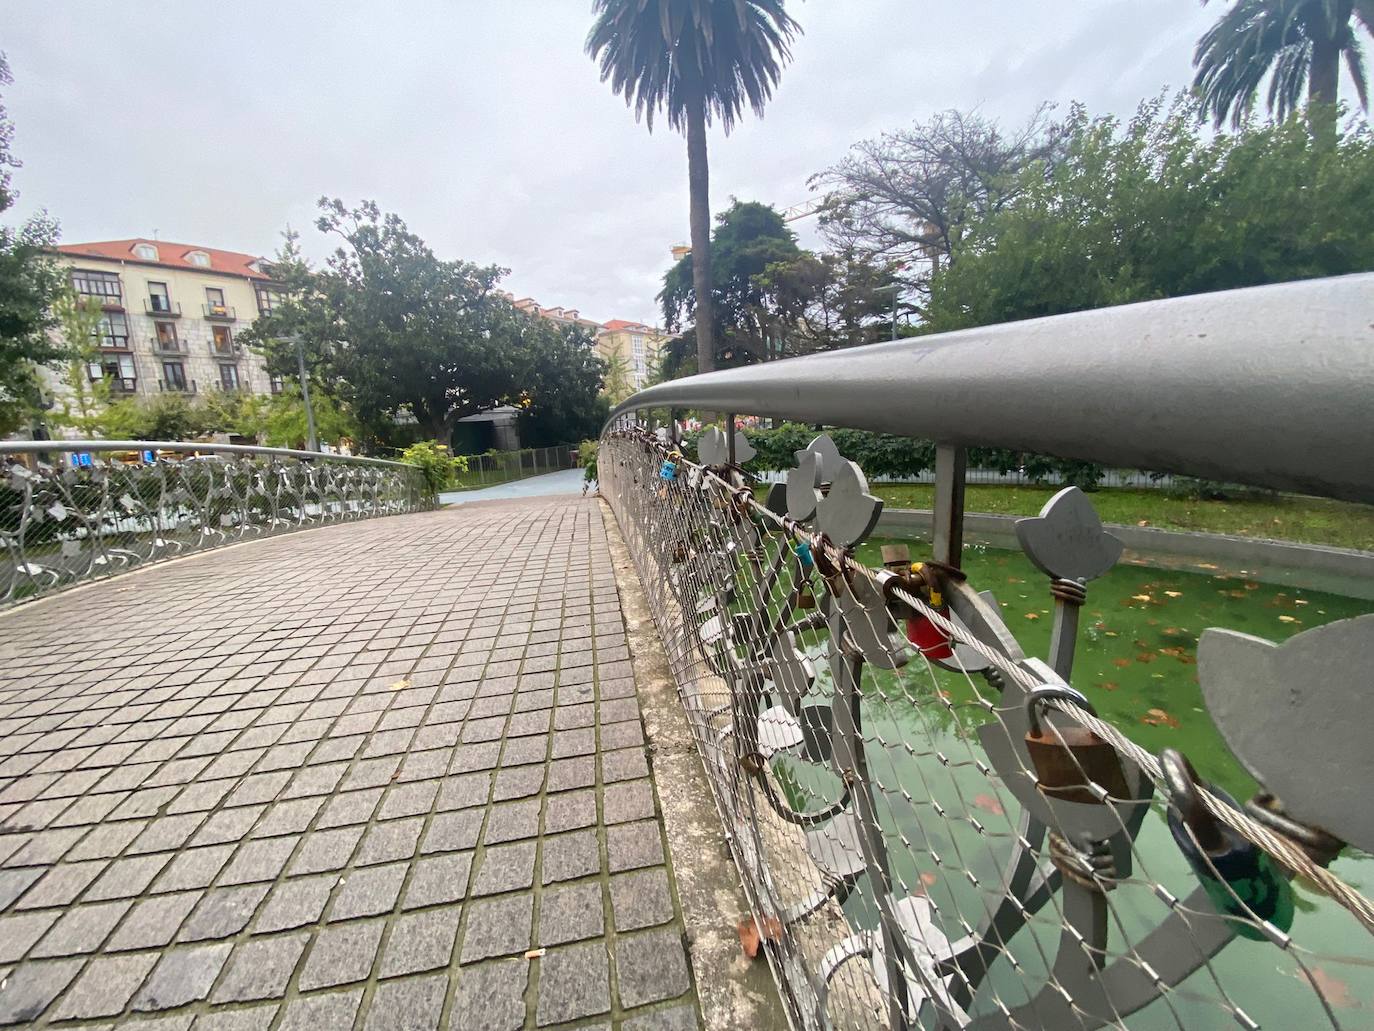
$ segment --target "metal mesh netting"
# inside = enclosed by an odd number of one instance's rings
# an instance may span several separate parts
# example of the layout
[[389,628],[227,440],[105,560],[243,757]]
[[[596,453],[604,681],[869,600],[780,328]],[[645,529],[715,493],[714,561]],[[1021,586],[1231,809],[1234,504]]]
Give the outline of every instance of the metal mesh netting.
[[347,520],[428,509],[434,503],[419,469],[397,463],[349,460],[323,454],[305,459],[285,451],[247,448],[217,450],[192,444],[149,444],[146,448],[118,451],[90,450],[91,445],[52,443],[51,450],[36,454],[0,451],[0,603],[11,604],[144,564],[246,539]]
[[[1173,755],[1157,762],[1091,716],[1091,705],[1069,686],[1077,612],[1085,583],[1120,556],[1078,492],[1068,491],[1052,519],[1081,521],[1064,533],[1025,537],[1030,558],[1049,572],[1057,629],[1048,661],[1027,658],[998,616],[996,602],[952,569],[895,561],[897,573],[858,568],[848,550],[874,528],[878,509],[859,470],[818,441],[761,507],[735,468],[696,466],[643,430],[630,427],[602,437],[599,480],[638,567],[769,958],[796,1026],[854,1028],[1349,1028],[1374,1026],[1374,941],[1358,876],[1370,872],[1369,856],[1271,806],[1234,811]],[[1235,831],[1232,823],[1281,845],[1272,855]],[[1293,869],[1339,887],[1339,903]],[[1267,838],[1260,816],[1292,836]]]

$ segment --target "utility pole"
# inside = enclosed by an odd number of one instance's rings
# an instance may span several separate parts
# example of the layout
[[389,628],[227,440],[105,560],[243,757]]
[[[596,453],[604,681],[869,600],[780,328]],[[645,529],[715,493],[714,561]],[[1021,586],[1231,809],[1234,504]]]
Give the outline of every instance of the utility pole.
[[302,340],[300,334],[294,334],[286,339],[294,343],[298,361],[299,379],[302,391],[307,421],[307,449],[311,451],[320,451],[319,446],[304,357]]
[[895,283],[889,286],[875,288],[873,292],[878,293],[891,292],[892,296],[892,317],[891,338],[894,342],[897,338],[898,324],[898,303],[901,287],[901,283]]

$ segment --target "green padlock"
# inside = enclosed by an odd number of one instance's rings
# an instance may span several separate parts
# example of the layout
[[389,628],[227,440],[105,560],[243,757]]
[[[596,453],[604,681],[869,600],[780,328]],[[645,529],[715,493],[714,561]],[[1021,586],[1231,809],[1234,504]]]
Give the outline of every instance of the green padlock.
[[[1197,875],[1211,902],[1220,914],[1240,918],[1230,923],[1238,935],[1253,940],[1267,940],[1267,935],[1251,921],[1255,916],[1287,933],[1294,920],[1293,888],[1274,859],[1212,816],[1203,805],[1195,771],[1186,758],[1174,749],[1166,749],[1160,756],[1164,782],[1171,804],[1167,817],[1172,836]],[[1239,811],[1240,807],[1227,793],[1209,785],[1208,791]]]

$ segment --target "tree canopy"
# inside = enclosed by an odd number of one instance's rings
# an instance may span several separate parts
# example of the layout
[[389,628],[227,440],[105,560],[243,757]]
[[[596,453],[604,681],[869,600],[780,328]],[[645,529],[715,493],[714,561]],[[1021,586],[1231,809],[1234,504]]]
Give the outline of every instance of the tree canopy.
[[1196,101],[1182,97],[1167,108],[1162,100],[1148,102],[1124,125],[1112,117],[1094,118],[1077,105],[1066,123],[1063,155],[1054,165],[1036,164],[1023,172],[1013,200],[972,227],[933,284],[927,330],[942,331],[1129,302],[1374,269],[1374,136],[1367,125],[1352,126],[1329,147],[1318,144],[1300,121],[1252,127],[1238,134],[1213,136],[1198,131]]
[[[57,323],[53,308],[66,284],[62,269],[45,253],[58,242],[58,223],[43,212],[15,227],[0,225],[0,434],[10,434],[44,406],[38,367],[57,365],[71,356],[59,337],[46,332]],[[11,150],[14,132],[0,96],[0,214],[12,207],[17,197],[12,184],[12,170],[21,164]],[[0,52],[0,89],[13,82],[5,55]]]
[[294,337],[299,334],[312,382],[343,402],[377,440],[390,440],[398,421],[413,418],[427,435],[447,445],[458,420],[503,404],[549,412],[577,407],[570,397],[585,395],[588,378],[600,379],[600,365],[584,334],[518,311],[495,289],[506,269],[441,258],[395,214],[385,214],[371,201],[350,209],[337,199],[321,199],[317,229],[342,241],[322,270],[309,267],[290,233],[272,272],[285,289],[282,303],[243,337],[264,352],[271,370],[286,377],[298,375]]

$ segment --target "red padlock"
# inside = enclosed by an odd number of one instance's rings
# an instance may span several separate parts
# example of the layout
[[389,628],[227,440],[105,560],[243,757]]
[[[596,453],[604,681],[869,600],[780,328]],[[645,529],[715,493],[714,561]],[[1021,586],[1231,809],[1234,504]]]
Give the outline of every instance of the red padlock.
[[[915,645],[926,658],[943,661],[953,657],[952,637],[921,612],[915,612],[906,619],[906,636],[909,642]],[[932,586],[929,591],[929,605],[947,619],[948,609],[939,590]],[[922,567],[922,563],[914,563],[911,568],[913,573],[919,573]]]

